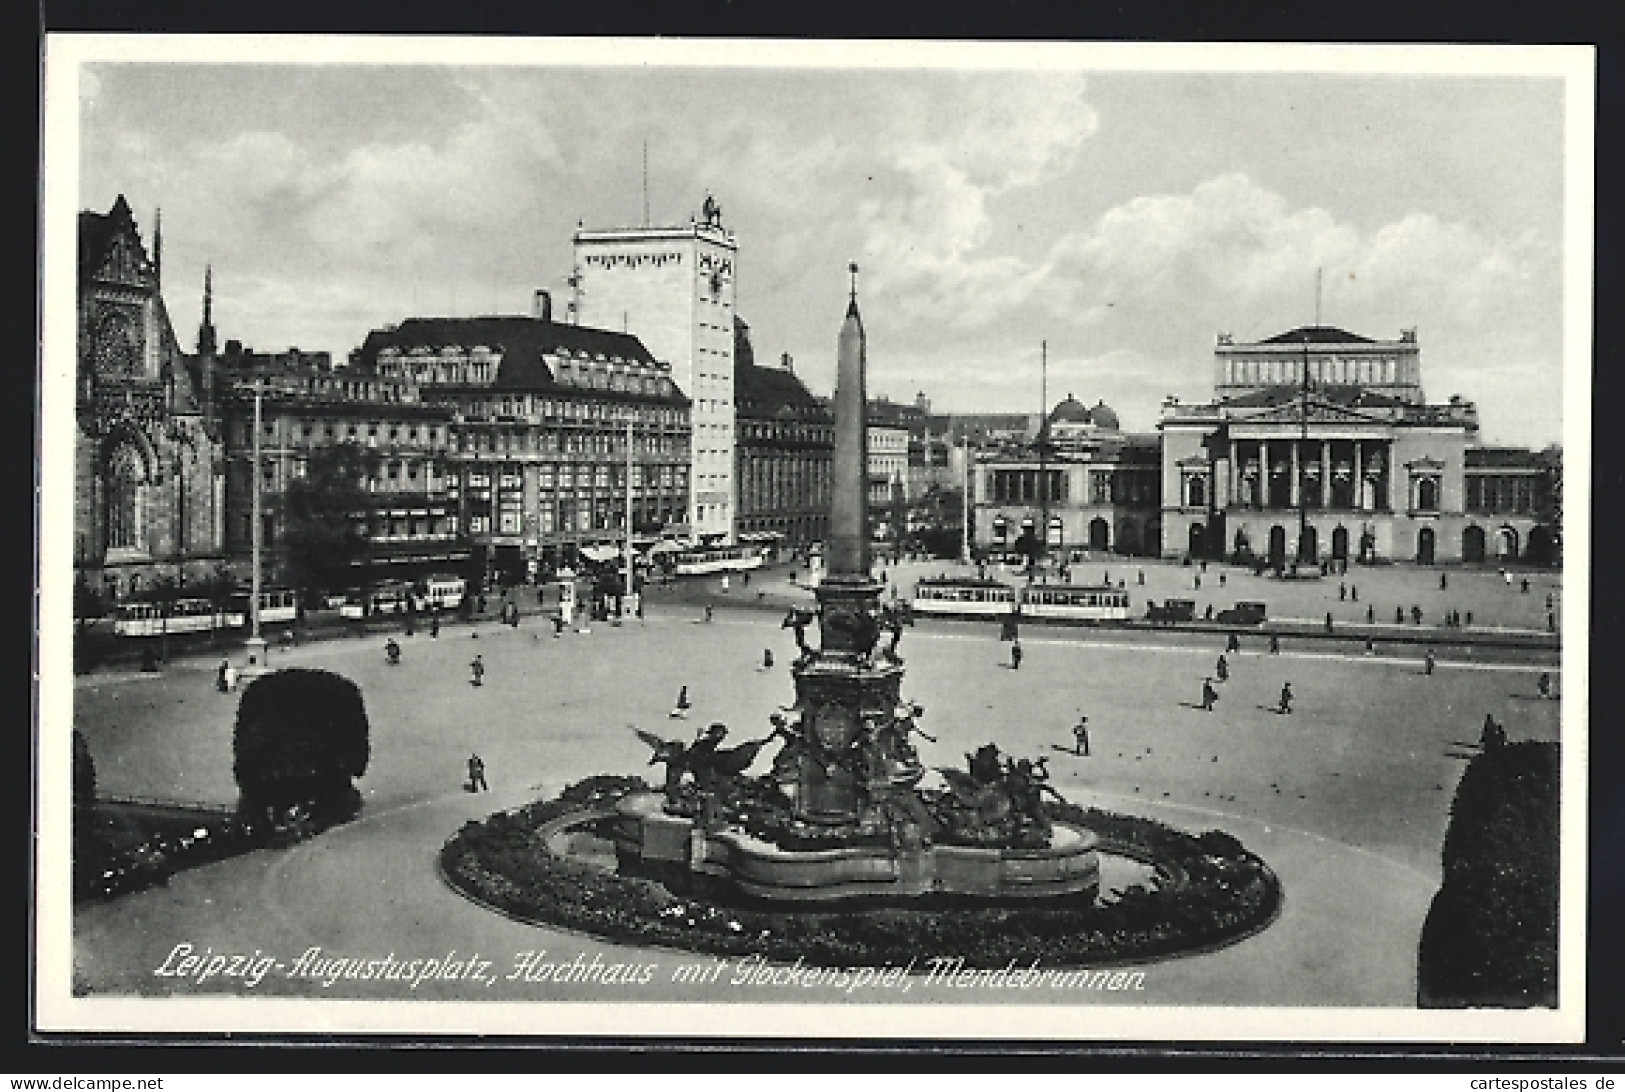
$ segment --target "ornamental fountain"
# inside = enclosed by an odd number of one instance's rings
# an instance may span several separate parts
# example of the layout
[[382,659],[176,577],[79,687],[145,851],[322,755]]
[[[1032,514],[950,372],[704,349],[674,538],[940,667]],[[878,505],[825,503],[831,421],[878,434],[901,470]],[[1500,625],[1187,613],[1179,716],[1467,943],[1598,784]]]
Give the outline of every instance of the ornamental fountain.
[[[966,769],[942,768],[946,789],[921,789],[926,771],[913,741],[923,709],[902,698],[901,618],[881,598],[884,585],[871,575],[867,490],[866,339],[857,301],[855,263],[850,300],[839,336],[830,538],[826,574],[816,590],[817,612],[791,612],[784,625],[795,629],[800,655],[793,666],[795,704],[773,716],[770,736],[724,749],[725,727],[712,724],[690,745],[639,732],[666,768],[665,792],[635,793],[619,801],[614,828],[619,870],[682,886],[718,887],[781,903],[828,903],[852,898],[944,896],[1013,900],[1071,897],[1092,900],[1100,886],[1095,834],[1079,826],[1046,816],[1042,796],[1052,794],[1044,760],[1010,759],[989,743],[967,757]],[[745,775],[767,743],[780,742],[769,774],[751,779]],[[804,631],[816,617],[821,639],[817,649],[807,643]]]

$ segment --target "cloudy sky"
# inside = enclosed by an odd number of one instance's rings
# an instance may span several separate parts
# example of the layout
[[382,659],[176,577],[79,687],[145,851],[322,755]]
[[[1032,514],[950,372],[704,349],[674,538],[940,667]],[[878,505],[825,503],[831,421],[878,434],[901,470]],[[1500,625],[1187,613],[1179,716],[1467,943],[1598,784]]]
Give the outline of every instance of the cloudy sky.
[[1477,400],[1487,441],[1538,445],[1561,439],[1564,85],[1553,77],[1097,70],[1079,63],[977,70],[768,67],[97,63],[84,69],[80,115],[79,205],[103,211],[124,192],[145,232],[163,208],[165,297],[184,344],[196,336],[204,263],[213,262],[217,329],[259,350],[324,349],[341,358],[374,327],[412,315],[524,313],[537,286],[564,295],[572,229],[642,223],[644,143],[653,223],[686,223],[711,189],[739,243],[738,306],[761,360],[789,352],[813,389],[830,390],[849,259],[859,261],[872,391],[903,400],[923,389],[939,410],[1033,410],[1039,403],[1040,342],[1048,341],[1050,401],[1068,394],[1116,406],[1129,429],[1153,428],[1163,395],[1200,399],[1210,392],[1215,334],[1258,340],[1314,319],[1316,268],[1323,270],[1322,321],[1380,339],[1417,327],[1428,397]]

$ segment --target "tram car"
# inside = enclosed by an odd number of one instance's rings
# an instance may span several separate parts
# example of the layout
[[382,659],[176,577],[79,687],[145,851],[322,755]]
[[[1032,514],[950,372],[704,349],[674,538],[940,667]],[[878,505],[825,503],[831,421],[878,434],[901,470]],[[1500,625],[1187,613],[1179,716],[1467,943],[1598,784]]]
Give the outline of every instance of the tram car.
[[1023,617],[1092,623],[1127,621],[1131,615],[1128,591],[1105,585],[1094,586],[1052,585],[1028,585],[1020,591],[1020,611]]
[[680,576],[709,574],[750,570],[762,567],[764,562],[763,549],[758,546],[735,545],[731,546],[707,546],[687,548],[675,553],[665,555],[673,573]]
[[997,581],[968,578],[921,578],[916,584],[912,600],[912,610],[919,615],[994,617],[1008,615],[1017,609],[1017,591],[1009,585]]
[[114,609],[113,630],[118,637],[151,637],[237,628],[245,625],[244,604],[233,602],[228,608],[204,598],[178,598],[167,606],[148,601],[121,603]]

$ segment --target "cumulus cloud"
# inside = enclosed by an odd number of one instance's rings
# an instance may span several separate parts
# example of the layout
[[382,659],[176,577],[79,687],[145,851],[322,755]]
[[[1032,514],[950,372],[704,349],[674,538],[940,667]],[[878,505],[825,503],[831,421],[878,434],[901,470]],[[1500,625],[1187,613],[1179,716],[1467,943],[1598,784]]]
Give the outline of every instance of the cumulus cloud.
[[[1049,338],[1057,383],[1079,387],[1078,396],[1105,397],[1139,427],[1151,426],[1162,394],[1203,397],[1210,391],[1212,341],[1219,330],[1257,339],[1311,321],[1316,270],[1323,271],[1323,320],[1369,336],[1393,339],[1403,327],[1420,327],[1429,396],[1474,392],[1474,375],[1500,374],[1484,392],[1497,414],[1516,413],[1515,388],[1548,389],[1560,368],[1550,348],[1561,343],[1553,301],[1561,297],[1557,248],[1529,236],[1502,237],[1425,212],[1410,212],[1366,231],[1323,208],[1299,207],[1241,172],[1202,181],[1188,192],[1137,196],[1063,236],[1034,260],[978,252],[976,226],[985,223],[979,190],[940,183],[915,191],[908,210],[872,220],[872,228],[910,269],[898,315],[881,319],[910,329],[908,355],[897,363],[909,373],[953,387],[962,376],[931,357],[979,361],[980,383],[1008,377],[1035,387],[1036,366],[1008,352],[1013,340]],[[936,220],[945,239],[922,245]],[[967,397],[975,382],[964,376]]]

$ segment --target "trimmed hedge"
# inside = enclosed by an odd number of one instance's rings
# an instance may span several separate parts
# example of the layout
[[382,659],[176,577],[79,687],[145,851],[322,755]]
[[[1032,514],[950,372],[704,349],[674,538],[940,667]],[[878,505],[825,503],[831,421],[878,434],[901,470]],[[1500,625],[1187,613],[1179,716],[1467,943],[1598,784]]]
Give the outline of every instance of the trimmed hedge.
[[714,955],[758,954],[768,959],[835,967],[896,965],[943,956],[962,956],[968,968],[999,968],[1011,961],[1041,958],[1048,967],[1093,967],[1160,958],[1234,943],[1272,922],[1282,899],[1278,880],[1262,861],[1235,842],[1194,837],[1152,820],[1066,805],[1048,805],[1050,816],[1089,827],[1116,851],[1155,863],[1173,882],[1131,886],[1110,903],[1072,901],[1030,906],[917,905],[829,911],[768,908],[727,903],[554,855],[538,832],[554,819],[610,807],[628,793],[650,789],[640,779],[608,776],[589,779],[566,788],[558,797],[468,823],[441,849],[441,872],[453,889],[521,920],[583,932],[617,943],[661,946]]
[[1418,1003],[1423,1007],[1555,1007],[1557,1003],[1557,946],[1559,858],[1560,751],[1557,743],[1520,742],[1488,750],[1472,758],[1456,791],[1442,851],[1444,881],[1431,906],[1421,936],[1418,961]]
[[252,819],[292,808],[305,808],[318,823],[352,816],[361,804],[352,780],[365,774],[370,756],[369,725],[361,691],[355,683],[335,673],[319,669],[289,668],[256,678],[243,693],[238,707],[234,740],[234,774],[240,790],[239,812]]

